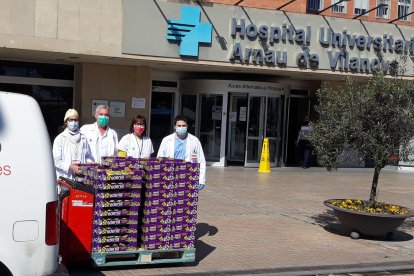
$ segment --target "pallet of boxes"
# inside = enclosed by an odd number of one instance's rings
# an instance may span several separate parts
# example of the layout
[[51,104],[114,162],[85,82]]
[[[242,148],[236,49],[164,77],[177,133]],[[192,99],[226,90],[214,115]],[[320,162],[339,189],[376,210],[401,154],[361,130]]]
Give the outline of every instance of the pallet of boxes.
[[170,159],[142,159],[115,157],[106,157],[101,165],[81,164],[81,170],[84,175],[83,183],[94,188],[95,194],[91,257],[95,266],[111,266],[187,262],[193,262],[195,258],[195,234],[197,218],[198,192],[199,164]]

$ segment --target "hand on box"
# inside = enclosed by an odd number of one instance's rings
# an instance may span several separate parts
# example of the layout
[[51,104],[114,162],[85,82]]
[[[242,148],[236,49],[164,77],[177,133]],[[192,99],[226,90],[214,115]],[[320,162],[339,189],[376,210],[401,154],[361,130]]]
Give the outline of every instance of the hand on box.
[[81,172],[79,166],[75,164],[71,164],[69,167],[69,170],[75,173],[76,174],[80,174]]
[[199,191],[203,189],[204,189],[205,185],[206,184],[200,184],[202,183],[198,184],[198,189]]

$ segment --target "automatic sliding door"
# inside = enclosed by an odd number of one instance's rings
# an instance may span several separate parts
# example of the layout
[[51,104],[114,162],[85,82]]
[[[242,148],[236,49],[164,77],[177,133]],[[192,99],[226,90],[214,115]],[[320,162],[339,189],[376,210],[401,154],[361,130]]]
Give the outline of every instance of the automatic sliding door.
[[200,129],[199,135],[200,141],[203,146],[203,148],[207,163],[208,162],[220,162],[220,155],[222,143],[222,115],[223,99],[223,95],[201,94],[200,97],[200,111],[199,115]]
[[280,97],[258,96],[254,95],[249,96],[248,115],[248,123],[246,145],[246,152],[245,167],[258,167],[260,162],[263,140],[265,137],[269,139],[269,145],[270,165],[273,167],[277,166],[279,158],[281,134],[281,101]]
[[223,102],[228,100],[221,94],[183,94],[181,97],[181,113],[189,119],[188,124],[188,131],[198,137],[203,148],[203,149],[207,164],[214,165],[224,166],[225,138],[223,131],[225,128],[225,122],[222,117],[223,111]]
[[262,96],[249,96],[248,111],[247,137],[246,142],[245,167],[257,167],[259,163],[261,151],[264,132],[265,110],[265,101],[266,97]]
[[281,105],[281,101],[280,97],[267,97],[266,116],[266,122],[265,135],[269,140],[269,144],[270,162],[272,167],[278,166],[281,139],[281,109],[282,111]]

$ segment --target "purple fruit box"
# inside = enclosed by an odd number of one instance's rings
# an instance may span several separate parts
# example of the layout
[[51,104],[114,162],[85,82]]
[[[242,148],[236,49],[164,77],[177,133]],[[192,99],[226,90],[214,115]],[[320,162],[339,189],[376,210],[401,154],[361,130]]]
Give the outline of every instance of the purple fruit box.
[[136,242],[133,242],[129,243],[122,243],[104,244],[100,244],[93,246],[92,247],[92,252],[103,252],[101,253],[110,252],[118,252],[131,251],[135,251],[139,248],[138,247]]
[[139,198],[141,197],[141,193],[140,189],[126,189],[122,190],[102,191],[95,192],[95,198],[96,200],[101,199],[110,199],[135,198]]
[[192,190],[197,190],[198,192],[198,181],[182,180],[177,180],[179,181],[175,181],[175,187],[173,187],[177,190],[183,190],[187,189]]
[[194,241],[170,241],[171,249],[191,249],[195,247],[194,245]]
[[148,207],[143,209],[144,216],[147,215],[160,215],[171,216],[173,213],[173,208],[168,206],[167,207],[159,206],[151,206],[153,207]]
[[113,181],[124,181],[137,180],[142,179],[143,172],[140,170],[110,170],[106,169],[108,170],[99,170],[95,171],[94,176],[93,174],[94,179],[98,180]]
[[160,241],[154,242],[150,241],[152,242],[142,242],[141,244],[141,248],[143,248],[145,250],[165,250],[170,249],[170,242],[168,241]]
[[96,207],[95,205],[94,212],[94,216],[106,217],[113,216],[129,216],[138,215],[139,207],[137,206],[118,208],[104,208],[100,206]]
[[129,243],[133,242],[137,243],[138,241],[138,235],[136,234],[125,234],[123,235],[93,235],[92,242],[92,246],[95,246],[100,244],[115,243]]
[[142,232],[145,233],[170,233],[172,229],[171,230],[171,225],[152,224],[151,224],[147,224],[142,226]]
[[137,207],[141,205],[141,199],[139,196],[138,198],[122,199],[106,199],[96,200],[95,198],[95,208],[99,207],[106,208],[113,207],[111,208],[120,207]]
[[158,198],[154,199],[146,199],[144,202],[144,209],[148,207],[170,207],[174,206],[174,200],[171,198],[167,198],[159,199],[161,198]]
[[116,235],[129,234],[133,234],[137,235],[138,231],[138,229],[137,225],[128,225],[126,226],[117,226],[119,227],[113,226],[95,226],[93,229],[93,236],[98,235]]
[[109,218],[103,217],[94,217],[93,224],[94,225],[108,226],[115,225],[113,226],[126,225],[137,225],[138,223],[138,216],[136,215],[137,216],[121,217],[107,217]]
[[141,236],[141,241],[145,243],[145,242],[164,241],[169,241],[171,240],[171,236],[170,233],[151,232],[149,233],[143,233]]
[[129,166],[134,161],[132,158],[128,157],[118,157],[112,156],[110,157],[103,157],[102,160],[102,165],[112,168],[124,168]]
[[197,220],[197,215],[174,215],[172,218],[172,222],[173,224],[178,223],[183,223],[196,224]]
[[178,206],[177,206],[174,206],[173,211],[173,216],[176,216],[197,215],[197,207]]
[[198,205],[198,198],[185,198],[187,197],[181,198],[179,197],[174,199],[174,206],[183,207],[197,207]]
[[169,225],[172,223],[172,219],[171,216],[159,215],[144,215],[142,222],[144,225],[153,224],[165,225]]
[[171,241],[173,242],[180,241],[178,242],[193,241],[193,242],[195,241],[195,237],[194,232],[172,232],[171,235]]
[[196,229],[195,223],[176,223],[172,224],[172,233],[179,232],[183,232],[187,233],[190,232],[194,232]]
[[198,191],[197,191],[194,189],[176,189],[174,192],[174,197],[189,198],[198,198]]
[[105,190],[124,189],[141,189],[142,187],[142,181],[140,178],[139,180],[135,180],[128,182],[108,182],[104,180],[95,180],[93,183],[93,187],[98,190]]

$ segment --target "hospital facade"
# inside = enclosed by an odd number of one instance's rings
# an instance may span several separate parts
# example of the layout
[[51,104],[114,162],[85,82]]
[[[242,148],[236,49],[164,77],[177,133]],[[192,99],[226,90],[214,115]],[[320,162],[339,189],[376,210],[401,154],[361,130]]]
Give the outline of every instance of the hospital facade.
[[[94,122],[94,108],[101,104],[109,105],[111,114],[110,125],[121,137],[128,132],[131,118],[138,114],[146,116],[150,135],[156,151],[162,138],[172,132],[173,118],[180,113],[189,117],[189,131],[201,140],[208,165],[216,166],[239,165],[255,168],[259,165],[263,139],[269,138],[270,160],[272,167],[295,166],[296,162],[295,142],[299,125],[306,115],[317,119],[313,106],[316,102],[315,93],[324,81],[333,86],[341,85],[347,75],[352,75],[363,81],[377,69],[389,74],[403,53],[411,57],[414,51],[414,36],[410,1],[396,0],[365,0],[226,1],[107,0],[1,0],[0,21],[0,90],[26,94],[34,97],[39,102],[52,140],[59,133],[65,111],[73,106],[80,112],[82,124]],[[413,60],[408,58],[406,78],[413,79]],[[412,164],[399,164],[408,167]]]

